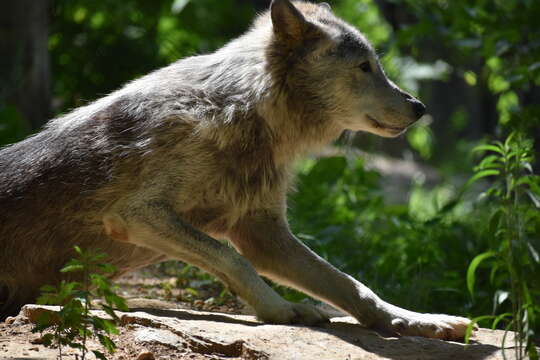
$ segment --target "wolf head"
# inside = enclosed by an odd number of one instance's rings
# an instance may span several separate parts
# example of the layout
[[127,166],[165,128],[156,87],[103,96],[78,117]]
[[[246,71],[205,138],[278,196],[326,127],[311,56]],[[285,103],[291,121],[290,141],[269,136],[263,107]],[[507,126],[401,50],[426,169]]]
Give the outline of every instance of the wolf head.
[[275,72],[283,77],[284,86],[299,102],[312,103],[305,106],[324,113],[325,117],[336,123],[344,130],[365,131],[386,137],[396,137],[425,114],[425,106],[417,99],[401,89],[388,79],[370,43],[358,30],[336,17],[327,3],[317,4],[284,0],[272,0],[270,14],[273,31],[272,56],[287,60]]

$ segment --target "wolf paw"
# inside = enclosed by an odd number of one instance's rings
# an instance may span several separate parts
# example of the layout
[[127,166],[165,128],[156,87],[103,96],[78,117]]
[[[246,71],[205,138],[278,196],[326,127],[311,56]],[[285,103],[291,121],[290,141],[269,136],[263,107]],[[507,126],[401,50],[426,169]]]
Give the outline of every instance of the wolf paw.
[[393,318],[390,322],[389,326],[391,330],[401,335],[408,336],[420,336],[445,340],[463,340],[467,328],[471,321],[466,318],[440,314],[425,314],[413,313],[412,316],[398,316]]
[[261,313],[257,313],[257,317],[261,320],[267,323],[282,324],[291,324],[314,325],[330,321],[329,320],[329,315],[322,310],[312,305],[286,302],[284,306],[280,307],[280,309],[271,313],[267,312]]

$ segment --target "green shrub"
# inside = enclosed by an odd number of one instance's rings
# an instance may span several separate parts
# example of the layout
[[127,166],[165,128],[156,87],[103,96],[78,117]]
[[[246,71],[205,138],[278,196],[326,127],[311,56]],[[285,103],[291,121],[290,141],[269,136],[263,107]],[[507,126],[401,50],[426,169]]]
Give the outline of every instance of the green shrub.
[[[105,349],[111,354],[115,351],[116,347],[109,335],[118,333],[116,325],[119,319],[115,313],[114,308],[125,311],[128,309],[123,298],[115,294],[114,288],[105,275],[114,273],[116,269],[112,265],[104,263],[105,254],[97,251],[84,251],[75,246],[78,257],[71,260],[61,269],[61,273],[68,273],[81,272],[82,282],[69,282],[63,281],[57,286],[46,285],[42,287],[42,293],[38,300],[38,304],[61,305],[61,309],[58,313],[44,312],[41,316],[32,332],[42,332],[46,330],[53,330],[43,336],[44,344],[48,346],[57,346],[59,353],[59,358],[62,358],[62,346],[66,345],[81,350],[81,359],[85,359],[88,350],[86,344],[89,337],[96,336]],[[92,299],[102,299],[101,308],[110,316],[111,320],[101,318],[90,313]],[[91,350],[98,359],[106,359],[104,353],[96,350]]]
[[540,228],[540,176],[534,175],[532,167],[533,159],[533,143],[520,132],[513,132],[504,143],[497,141],[487,145],[480,145],[475,150],[486,153],[477,168],[472,181],[486,177],[491,177],[496,179],[484,194],[489,197],[492,204],[488,226],[491,239],[488,249],[474,258],[469,267],[467,278],[468,288],[471,294],[475,296],[475,285],[477,278],[477,268],[483,264],[489,269],[489,283],[494,287],[492,315],[482,316],[475,320],[492,320],[492,328],[496,327],[500,324],[518,334],[514,348],[516,358],[523,359],[527,353],[531,359],[538,359],[533,337],[539,332],[540,298],[540,240],[538,236]]

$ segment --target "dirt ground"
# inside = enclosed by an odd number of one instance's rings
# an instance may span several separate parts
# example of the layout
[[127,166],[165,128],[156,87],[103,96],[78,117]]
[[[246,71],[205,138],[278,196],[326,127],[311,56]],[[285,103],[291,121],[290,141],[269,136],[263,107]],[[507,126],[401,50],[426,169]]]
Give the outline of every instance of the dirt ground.
[[117,293],[127,299],[136,298],[145,298],[170,302],[174,302],[177,306],[181,308],[239,314],[250,313],[250,309],[224,288],[223,284],[207,274],[192,266],[175,261],[171,261],[145,268],[126,275],[114,282],[119,288]]
[[[129,305],[134,306],[129,300],[135,298],[139,299],[135,306],[139,306],[142,298],[147,298],[149,307],[172,307],[197,310],[213,311],[236,314],[245,314],[251,312],[237,298],[224,289],[223,285],[208,275],[193,267],[176,262],[169,262],[155,265],[128,274],[114,282],[119,287],[117,293],[127,299]],[[0,360],[7,359],[31,359],[50,358],[59,352],[55,349],[49,349],[40,344],[40,335],[31,332],[33,325],[28,323],[26,319],[14,317],[0,324]],[[120,334],[111,337],[117,346],[117,351],[112,355],[107,355],[107,359],[124,360],[130,359],[151,360],[151,353],[155,359],[219,359],[220,357],[195,353],[191,353],[188,348],[184,353],[160,344],[142,345],[137,344],[133,338],[133,329],[128,326],[119,327]],[[76,359],[80,351],[64,347],[63,359]],[[93,350],[104,351],[102,347],[95,342],[91,342],[89,348]],[[87,358],[93,359],[92,355]]]
[[[50,359],[55,356],[58,356],[58,350],[44,347],[40,342],[40,336],[31,332],[33,325],[16,321],[14,324],[0,323],[0,359],[26,359],[30,360],[45,359]],[[160,344],[138,344],[134,341],[132,328],[127,327],[119,327],[120,334],[111,337],[117,346],[117,351],[112,355],[106,354],[107,359],[123,360],[134,359],[144,360],[159,359],[192,359],[196,360],[203,359],[219,359],[219,357],[210,357],[201,354],[179,351]],[[64,359],[79,359],[81,351],[64,347],[62,357]],[[94,341],[90,341],[88,348],[92,350],[104,351],[102,347]],[[95,359],[94,355],[90,354],[86,357],[90,359]]]
[[[387,337],[359,326],[354,319],[333,318],[331,323],[312,328],[299,326],[261,324],[251,315],[251,310],[223,288],[222,284],[193,267],[173,262],[169,262],[149,267],[122,277],[115,282],[118,287],[117,293],[127,299],[132,312],[121,315],[122,323],[118,328],[120,334],[111,336],[118,349],[113,355],[107,354],[107,359],[124,360],[213,359],[217,360],[252,359],[306,360],[310,359],[339,360],[352,359],[373,360],[388,359],[411,360],[490,360],[515,359],[511,347],[501,351],[500,345],[506,336],[503,331],[480,329],[469,346],[462,343],[414,337]],[[0,359],[20,360],[59,359],[58,349],[44,347],[40,333],[32,333],[30,306],[25,306],[24,315],[9,318],[0,324]],[[62,359],[81,359],[79,350],[63,346]],[[87,343],[89,350],[105,351],[94,338]],[[86,359],[96,359],[91,353]],[[42,311],[44,307],[32,306]],[[106,313],[95,312],[101,317]],[[50,308],[44,311],[58,311]],[[508,337],[506,344],[512,343]]]

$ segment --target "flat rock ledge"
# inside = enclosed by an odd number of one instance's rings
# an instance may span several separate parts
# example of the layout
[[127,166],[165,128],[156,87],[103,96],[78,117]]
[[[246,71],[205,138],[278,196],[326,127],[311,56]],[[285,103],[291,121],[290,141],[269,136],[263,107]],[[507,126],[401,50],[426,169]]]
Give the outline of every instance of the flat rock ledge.
[[[198,359],[273,359],[285,360],[290,359],[358,360],[385,359],[413,360],[435,359],[439,360],[494,359],[503,359],[502,343],[504,332],[499,330],[479,329],[469,344],[416,337],[385,337],[374,331],[361,327],[352,317],[337,317],[332,319],[330,323],[317,327],[263,324],[253,316],[208,312],[180,309],[166,309],[146,308],[127,313],[118,312],[122,325],[121,336],[124,342],[128,341],[144,348],[154,349],[158,346],[171,350],[167,353],[175,356],[159,356],[164,352],[156,353],[155,358]],[[13,322],[32,323],[44,311],[58,311],[59,307],[35,305],[25,305]],[[505,352],[505,359],[514,359],[512,339],[507,335]],[[56,359],[56,352],[43,349],[39,355],[39,359]],[[12,358],[29,359],[22,354],[24,350],[21,346],[21,354],[11,353]],[[132,357],[115,355],[109,358],[127,359]],[[93,311],[96,315],[106,317],[103,312]]]

